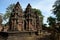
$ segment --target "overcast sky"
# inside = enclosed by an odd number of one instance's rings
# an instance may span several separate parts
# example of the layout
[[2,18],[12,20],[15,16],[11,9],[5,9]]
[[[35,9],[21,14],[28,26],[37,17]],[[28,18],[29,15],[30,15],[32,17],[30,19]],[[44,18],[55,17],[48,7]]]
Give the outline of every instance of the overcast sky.
[[51,9],[52,11],[52,5],[53,7],[54,3],[56,0],[0,0],[0,13],[4,13],[3,14],[6,12],[6,8],[11,4],[15,3],[15,4],[19,1],[19,2],[22,7],[22,9],[25,9],[29,2],[31,4],[32,8],[36,8],[41,10],[42,14],[44,17],[44,21],[42,22],[47,23],[46,20],[47,22],[47,17],[51,16],[55,16],[54,15],[50,13],[52,13]]

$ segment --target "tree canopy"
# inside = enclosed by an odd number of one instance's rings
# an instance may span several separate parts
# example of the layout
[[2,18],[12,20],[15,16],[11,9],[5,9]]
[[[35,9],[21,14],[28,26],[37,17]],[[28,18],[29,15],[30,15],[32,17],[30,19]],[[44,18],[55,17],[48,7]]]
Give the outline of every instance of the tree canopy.
[[11,13],[15,5],[16,4],[11,4],[6,8],[6,12],[3,17],[4,20],[9,19]]
[[50,18],[49,16],[47,20],[49,21],[46,22],[50,23],[48,24],[52,26],[53,25],[56,23],[56,19],[50,16]]
[[[58,25],[58,22],[60,24],[60,0],[56,0],[55,4],[54,2],[52,13],[57,16],[55,17],[51,17],[53,16],[48,17],[48,18],[47,21],[48,19],[48,24],[54,29],[58,31],[59,31],[60,27],[60,25]],[[59,28],[56,27],[59,26]]]
[[56,0],[55,4],[53,6],[53,14],[56,15],[57,22],[58,21],[60,21],[60,0]]
[[[52,24],[52,26],[55,22],[59,22],[60,20],[60,0],[56,0],[56,1],[53,6],[53,10],[52,11],[54,15],[56,15],[55,19],[54,17],[48,17],[49,24]],[[52,21],[56,21],[54,22],[52,23]]]
[[38,13],[38,15],[43,17],[43,16],[40,10],[38,9],[32,8],[33,11]]

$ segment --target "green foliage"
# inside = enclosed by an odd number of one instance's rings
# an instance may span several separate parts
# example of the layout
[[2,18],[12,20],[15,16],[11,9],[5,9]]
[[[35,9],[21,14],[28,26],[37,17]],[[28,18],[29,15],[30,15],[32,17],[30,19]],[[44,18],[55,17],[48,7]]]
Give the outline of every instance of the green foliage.
[[[60,24],[59,20],[60,22],[60,0],[56,0],[55,4],[53,6],[53,14],[56,15],[56,21],[55,22],[59,22]],[[56,30],[59,31],[60,27],[59,28],[55,27]],[[57,24],[58,23],[56,23],[56,24]],[[52,25],[53,25],[53,24],[52,23]],[[59,26],[59,25],[58,24],[58,26]]]
[[38,13],[38,15],[43,17],[43,16],[40,10],[38,9],[34,9],[32,8],[33,11]]
[[33,11],[37,13],[38,13],[38,15],[40,19],[40,23],[43,23],[43,16],[40,10],[38,9],[32,8]]
[[13,8],[14,8],[15,4],[10,4],[6,9],[6,13],[4,15],[3,19],[5,20],[9,18]]
[[43,24],[42,27],[43,31],[44,30],[47,28],[47,24]]
[[59,21],[60,21],[60,0],[56,0],[55,4],[53,6],[53,11],[52,11],[54,15],[56,15],[55,19],[54,17],[48,17],[49,26],[50,25],[51,25],[55,24],[56,20]]
[[53,10],[54,15],[56,15],[57,21],[60,21],[60,0],[57,0],[53,6],[54,9]]
[[50,16],[50,18],[49,16],[47,20],[49,21],[46,21],[50,24],[49,25],[53,26],[51,25],[55,25],[56,21],[56,18],[54,18]]

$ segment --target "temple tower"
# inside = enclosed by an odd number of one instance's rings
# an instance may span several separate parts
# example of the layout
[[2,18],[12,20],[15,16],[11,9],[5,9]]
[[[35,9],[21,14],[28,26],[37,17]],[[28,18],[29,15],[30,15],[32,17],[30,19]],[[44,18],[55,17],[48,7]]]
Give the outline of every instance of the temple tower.
[[17,31],[16,30],[22,31],[23,29],[23,13],[20,5],[18,1],[12,11],[11,16],[10,14],[9,26],[10,24],[9,30],[15,31],[13,30]]
[[26,9],[25,12],[25,29],[31,31],[31,30],[34,31],[36,30],[36,19],[33,14],[32,8],[30,4],[28,4]]

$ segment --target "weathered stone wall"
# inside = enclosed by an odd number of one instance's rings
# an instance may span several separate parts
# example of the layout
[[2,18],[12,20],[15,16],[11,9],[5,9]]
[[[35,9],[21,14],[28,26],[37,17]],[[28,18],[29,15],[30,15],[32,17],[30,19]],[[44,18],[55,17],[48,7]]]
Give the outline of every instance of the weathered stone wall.
[[36,38],[32,36],[33,37],[30,36],[26,37],[14,36],[9,36],[7,40],[36,40]]
[[24,32],[16,32],[18,33],[14,32],[12,33],[8,33],[8,37],[7,40],[36,40],[35,37],[34,33]]
[[40,36],[34,34],[34,32],[30,33],[31,32],[10,32],[6,33],[2,32],[0,34],[0,40],[53,40],[51,36],[40,37]]

